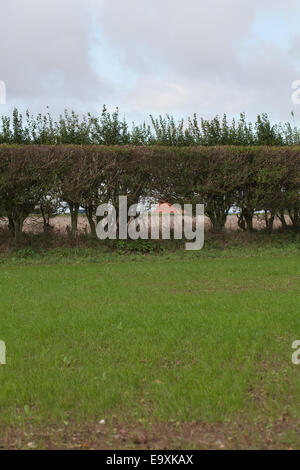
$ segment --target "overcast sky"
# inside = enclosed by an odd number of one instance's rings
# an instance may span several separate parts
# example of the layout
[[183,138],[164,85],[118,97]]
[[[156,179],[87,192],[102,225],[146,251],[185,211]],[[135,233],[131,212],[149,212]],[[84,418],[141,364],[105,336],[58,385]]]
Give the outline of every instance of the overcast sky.
[[13,107],[28,108],[33,112],[46,111],[46,105],[55,114],[67,108],[82,112],[99,112],[105,102],[111,110],[117,105],[128,120],[142,120],[149,114],[171,113],[178,117],[196,113],[205,117],[226,113],[233,117],[244,111],[252,120],[257,113],[268,112],[273,121],[291,120],[290,111],[294,109],[298,125],[300,121],[300,106],[291,103],[291,83],[300,79],[300,0],[73,0],[11,0],[1,2],[0,21],[0,79],[7,83],[7,105],[0,105],[0,114],[10,112]]

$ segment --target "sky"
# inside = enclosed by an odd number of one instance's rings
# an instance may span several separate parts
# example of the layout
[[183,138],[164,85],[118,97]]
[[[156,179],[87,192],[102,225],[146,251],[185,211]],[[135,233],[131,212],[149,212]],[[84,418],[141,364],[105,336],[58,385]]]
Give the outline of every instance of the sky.
[[150,114],[156,115],[168,113],[178,118],[196,113],[206,118],[225,113],[231,118],[244,111],[250,120],[263,111],[268,113],[272,121],[289,121],[293,110],[298,124],[300,124],[300,106],[292,103],[292,82],[300,79],[300,0],[42,0],[11,0],[2,4],[0,12],[0,79],[6,83],[6,105],[0,105],[0,114],[8,114],[15,106],[22,110],[29,109],[32,113],[51,111],[55,116],[66,108],[80,112],[100,113],[104,103],[111,110],[119,106],[120,115],[128,120],[142,121]]

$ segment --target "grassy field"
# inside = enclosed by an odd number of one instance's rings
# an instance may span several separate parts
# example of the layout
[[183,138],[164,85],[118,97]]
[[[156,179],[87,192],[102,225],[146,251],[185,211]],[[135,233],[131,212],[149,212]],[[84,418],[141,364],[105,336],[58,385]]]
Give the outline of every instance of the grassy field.
[[216,251],[200,256],[186,253],[135,258],[114,256],[97,262],[92,258],[87,264],[80,257],[67,263],[56,261],[46,264],[44,258],[13,257],[0,264],[0,339],[6,342],[8,364],[0,366],[0,446],[7,448],[285,448],[300,448],[298,433],[300,421],[300,367],[292,364],[292,342],[300,338],[300,249],[294,245],[292,249],[250,250],[222,252]]

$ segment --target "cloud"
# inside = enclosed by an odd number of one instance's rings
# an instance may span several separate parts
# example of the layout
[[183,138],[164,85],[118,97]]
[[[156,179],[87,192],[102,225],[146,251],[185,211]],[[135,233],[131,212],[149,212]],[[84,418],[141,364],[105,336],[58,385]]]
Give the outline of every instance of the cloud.
[[2,6],[0,35],[1,79],[6,81],[9,101],[38,109],[47,104],[60,111],[65,107],[95,111],[103,103],[120,108],[129,118],[168,112],[179,116],[196,112],[208,117],[225,112],[233,116],[244,110],[252,118],[259,112],[269,112],[274,119],[288,119],[291,108],[291,82],[300,78],[299,53],[300,36],[295,18],[299,18],[300,6],[297,0],[253,0],[247,3],[236,0],[187,0],[181,3],[170,0],[51,0],[12,0]]
[[218,74],[225,69],[226,74],[230,72],[230,65],[235,62],[239,43],[247,38],[255,15],[255,6],[250,2],[241,2],[237,0],[211,0],[207,2],[196,0],[188,0],[174,4],[174,0],[153,0],[149,2],[137,0],[128,0],[124,2],[117,1],[104,3],[99,14],[99,18],[102,30],[113,45],[122,51],[122,57],[125,64],[138,69],[141,73],[156,70],[158,65],[181,75],[192,76],[209,76]]
[[[173,0],[154,0],[147,2],[136,0],[128,0],[124,2],[104,2],[98,17],[99,26],[114,48],[118,49],[123,66],[131,69],[138,77],[135,84],[127,97],[126,107],[143,107],[160,112],[166,112],[166,101],[160,98],[165,95],[174,97],[168,103],[167,111],[176,113],[189,114],[195,111],[209,115],[226,112],[235,115],[242,111],[246,111],[252,116],[259,112],[270,112],[277,119],[285,119],[289,117],[291,105],[290,90],[291,83],[297,76],[297,68],[286,44],[278,45],[278,16],[283,18],[281,27],[285,32],[296,14],[300,12],[299,4],[293,0],[285,1],[255,0],[251,2],[240,2],[240,0],[213,0],[206,2],[191,0],[174,4]],[[276,13],[274,28],[271,17],[262,36],[254,29],[262,8],[264,14]],[[182,90],[176,94],[174,90]]]
[[139,80],[131,90],[127,97],[127,104],[132,103],[133,108],[137,111],[141,112],[145,110],[152,113],[159,112],[163,109],[167,110],[174,107],[179,108],[184,104],[189,94],[188,90],[183,86],[167,81],[154,78],[152,76],[148,77],[146,76]]
[[8,99],[16,104],[20,102],[33,103],[40,105],[59,103],[61,108],[76,103],[90,102],[98,96],[105,100],[105,96],[110,92],[110,83],[104,81],[92,67],[89,60],[89,50],[92,39],[90,32],[91,14],[87,6],[88,2],[84,2],[80,0],[46,0],[42,2],[37,0],[11,0],[1,6],[0,48],[1,66],[1,78],[6,82]]

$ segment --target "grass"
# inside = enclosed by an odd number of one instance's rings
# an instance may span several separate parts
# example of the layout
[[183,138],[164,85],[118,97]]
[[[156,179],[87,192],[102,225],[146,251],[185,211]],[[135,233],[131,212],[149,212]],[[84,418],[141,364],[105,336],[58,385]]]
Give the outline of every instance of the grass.
[[[18,447],[24,444],[11,444],[10,433],[23,429],[44,429],[60,426],[96,426],[102,418],[108,426],[127,426],[138,423],[145,427],[159,423],[185,425],[227,426],[235,422],[254,427],[248,430],[250,442],[256,431],[255,423],[263,423],[264,430],[283,419],[300,424],[299,370],[291,361],[291,343],[300,337],[300,254],[298,245],[270,247],[266,250],[233,248],[223,251],[216,246],[200,253],[168,253],[158,256],[120,256],[114,253],[91,253],[87,263],[80,251],[68,257],[44,253],[4,257],[0,266],[0,337],[7,345],[7,365],[0,367],[0,427],[7,438],[6,445]],[[299,446],[297,434],[290,423],[280,431],[277,446]],[[236,434],[236,446],[240,445],[238,430]],[[198,445],[190,439],[186,445]]]
[[98,242],[100,241],[82,233],[78,238],[70,238],[55,232],[48,235],[28,233],[24,235],[21,245],[17,245],[7,232],[0,232],[0,265],[54,264],[95,263],[138,261],[144,261],[148,259],[153,261],[168,260],[196,260],[204,258],[239,258],[263,256],[290,256],[300,254],[300,233],[292,230],[285,231],[275,231],[271,234],[262,231],[250,233],[231,231],[220,234],[214,234],[209,232],[205,233],[205,245],[202,250],[189,252],[185,251],[185,242],[180,240],[160,241],[136,240]]

